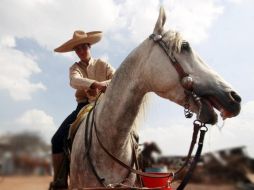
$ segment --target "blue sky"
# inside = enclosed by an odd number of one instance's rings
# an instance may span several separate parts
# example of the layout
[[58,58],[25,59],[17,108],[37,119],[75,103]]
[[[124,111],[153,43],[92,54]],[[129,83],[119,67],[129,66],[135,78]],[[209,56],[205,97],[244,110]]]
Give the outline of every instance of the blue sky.
[[[254,17],[254,0],[139,0],[135,1],[127,0],[77,0],[73,1],[63,0],[2,0],[0,6],[0,62],[1,66],[0,75],[0,102],[1,106],[0,119],[0,134],[27,130],[36,131],[48,142],[55,131],[62,121],[75,107],[74,90],[69,87],[68,74],[68,69],[77,59],[74,53],[62,54],[53,53],[53,49],[71,37],[74,30],[81,29],[86,31],[101,30],[105,33],[103,40],[92,48],[93,57],[102,57],[110,62],[116,69],[130,51],[151,34],[158,15],[159,6],[163,4],[167,15],[166,28],[180,31],[204,60],[238,91],[242,97],[242,111],[238,117],[226,120],[224,127],[220,130],[215,126],[210,126],[204,148],[206,152],[230,147],[246,145],[250,155],[254,157],[254,143],[253,139],[254,131],[254,98],[253,94],[254,72],[253,58],[254,52],[254,27],[253,23]],[[186,120],[183,115],[183,108],[159,97],[151,95],[140,131],[141,141],[148,141],[157,140],[165,155],[186,154],[191,139],[192,129],[192,120]]]

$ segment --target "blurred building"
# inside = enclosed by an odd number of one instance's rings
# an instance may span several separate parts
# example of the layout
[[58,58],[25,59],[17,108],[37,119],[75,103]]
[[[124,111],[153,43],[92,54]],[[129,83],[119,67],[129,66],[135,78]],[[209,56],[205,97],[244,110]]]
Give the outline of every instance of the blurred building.
[[29,133],[21,133],[23,134],[9,135],[5,135],[0,138],[0,171],[1,175],[51,175],[52,168],[51,165],[51,146],[47,145],[36,135]]
[[9,175],[13,173],[14,172],[14,168],[13,155],[11,151],[11,147],[9,143],[8,138],[4,137],[0,138],[0,170],[1,168],[0,173],[3,175]]

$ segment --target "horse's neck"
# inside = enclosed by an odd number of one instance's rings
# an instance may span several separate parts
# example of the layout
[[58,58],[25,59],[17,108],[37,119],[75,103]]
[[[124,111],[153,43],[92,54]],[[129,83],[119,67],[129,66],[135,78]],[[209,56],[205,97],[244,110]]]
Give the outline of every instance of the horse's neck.
[[111,150],[115,151],[122,148],[126,145],[127,140],[130,133],[133,129],[133,124],[136,117],[139,111],[140,106],[143,98],[145,94],[145,89],[143,85],[142,87],[143,82],[139,81],[142,79],[139,68],[140,60],[138,60],[136,54],[132,52],[125,60],[121,66],[117,71],[108,88],[104,97],[101,102],[98,106],[98,110],[96,115],[98,115],[97,120],[99,130],[104,141]]

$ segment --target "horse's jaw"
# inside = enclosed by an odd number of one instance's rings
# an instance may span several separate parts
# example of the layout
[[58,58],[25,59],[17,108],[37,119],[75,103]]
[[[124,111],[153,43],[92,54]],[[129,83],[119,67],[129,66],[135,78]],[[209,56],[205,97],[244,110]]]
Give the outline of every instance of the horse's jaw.
[[[209,96],[202,94],[203,95],[197,94],[200,98],[200,104],[194,101],[193,98],[190,98],[189,103],[187,100],[186,94],[185,94],[183,89],[179,87],[178,90],[158,92],[154,92],[161,97],[169,100],[184,107],[187,102],[190,106],[189,109],[197,115],[197,119],[204,123],[213,125],[217,123],[218,119],[218,115],[215,111],[215,109],[219,111],[222,118],[224,121],[227,117],[228,118],[234,117],[238,115],[240,111],[240,100],[234,100],[237,98],[232,98],[229,93],[222,93],[225,95],[211,94]],[[173,94],[171,93],[174,92]]]
[[201,99],[201,107],[198,107],[197,112],[196,110],[197,117],[201,122],[214,125],[215,124],[216,124],[218,120],[218,116],[215,111],[212,105],[209,101],[205,99]]
[[224,120],[228,118],[234,117],[238,115],[240,113],[241,107],[240,102],[240,98],[238,101],[236,98],[232,98],[229,93],[221,93],[224,95],[219,95],[215,93],[216,94],[202,95],[198,96],[200,97],[201,106],[198,106],[192,99],[191,107],[189,108],[197,114],[197,119],[198,119],[204,123],[211,124],[213,125],[217,123],[218,119],[218,114],[214,111],[216,110],[220,113],[220,117]]

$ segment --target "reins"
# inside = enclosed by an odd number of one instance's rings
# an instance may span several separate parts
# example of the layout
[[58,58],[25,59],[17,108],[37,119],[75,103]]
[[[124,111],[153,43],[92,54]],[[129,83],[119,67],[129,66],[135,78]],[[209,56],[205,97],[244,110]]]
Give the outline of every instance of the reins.
[[[103,151],[113,160],[123,167],[127,169],[130,172],[134,173],[138,176],[142,176],[154,178],[162,178],[166,177],[171,178],[171,183],[175,180],[185,167],[187,167],[190,162],[190,159],[195,145],[197,141],[198,133],[200,132],[197,151],[196,152],[193,160],[191,163],[188,171],[181,183],[177,189],[177,190],[181,190],[185,187],[189,180],[193,172],[200,157],[202,150],[205,133],[207,132],[207,127],[203,123],[196,119],[193,123],[193,130],[192,139],[188,154],[182,167],[175,172],[176,173],[173,172],[165,174],[155,175],[157,174],[146,173],[139,170],[135,169],[132,167],[123,162],[110,152],[104,145],[104,144],[99,137],[98,131],[95,119],[95,112],[97,103],[97,99],[92,110],[90,110],[86,123],[88,125],[90,116],[92,112],[92,121],[90,131],[86,125],[86,132],[90,132],[88,136],[87,134],[85,139],[90,139],[89,140],[90,143],[86,140],[85,143],[88,146],[85,154],[88,158],[88,160],[93,172],[98,180],[104,187],[108,187],[112,184],[107,185],[104,183],[105,179],[100,177],[99,176],[95,168],[92,163],[89,152],[91,146],[92,134],[93,127],[94,127],[95,135],[98,142]],[[135,147],[133,147],[133,155],[135,152]],[[127,176],[126,178],[128,178],[129,174],[129,172]]]
[[[101,185],[105,186],[104,182],[105,180],[105,179],[100,177],[95,168],[92,162],[92,160],[90,154],[90,150],[92,143],[93,129],[94,117],[92,117],[91,126],[89,130],[89,122],[90,116],[92,112],[95,108],[95,104],[89,112],[87,116],[87,118],[85,128],[85,144],[86,150],[84,154],[84,159],[87,158],[88,162],[91,167],[92,172],[93,172],[97,179],[100,183]],[[97,100],[96,101],[97,103]]]
[[[90,150],[92,143],[93,127],[93,125],[95,130],[97,139],[101,147],[101,141],[99,141],[97,134],[97,129],[95,126],[95,108],[97,104],[97,102],[101,94],[99,94],[99,95],[95,102],[93,107],[92,108],[88,113],[86,122],[85,127],[85,144],[86,150],[84,154],[84,159],[87,158],[89,164],[92,170],[92,171],[95,175],[97,179],[100,183],[102,185],[105,187],[107,187],[109,186],[105,184],[105,178],[99,176],[98,172],[96,170],[91,158],[90,154]],[[91,124],[89,129],[89,124],[91,112],[92,114],[92,119]],[[128,178],[131,172],[130,169],[127,175],[124,180]],[[133,158],[132,165],[136,164],[135,163],[134,160]]]

